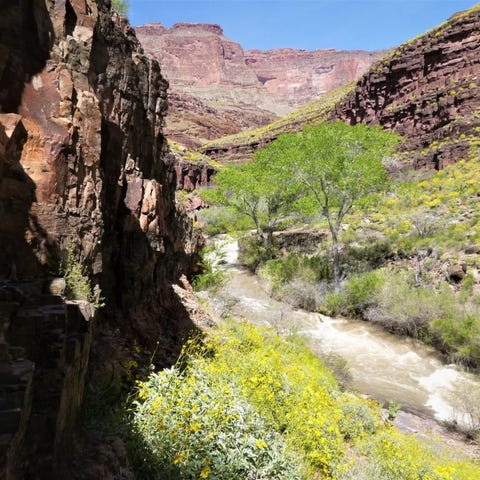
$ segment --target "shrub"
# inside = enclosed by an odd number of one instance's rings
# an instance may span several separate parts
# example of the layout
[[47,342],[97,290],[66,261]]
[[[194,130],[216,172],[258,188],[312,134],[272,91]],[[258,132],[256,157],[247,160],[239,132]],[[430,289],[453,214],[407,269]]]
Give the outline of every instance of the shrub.
[[377,306],[378,298],[378,293],[381,289],[385,281],[383,270],[354,275],[349,278],[341,289],[337,290],[333,290],[327,286],[323,287],[322,295],[319,294],[317,304],[317,310],[326,315],[332,316],[345,315],[354,315],[365,316],[372,308]]
[[440,465],[436,465],[433,454],[426,447],[421,447],[416,438],[410,435],[405,435],[399,434],[395,429],[388,429],[381,434],[373,438],[367,448],[369,452],[370,461],[366,471],[373,473],[372,478],[376,479],[415,480],[440,480],[447,477],[443,477],[436,472]]
[[382,288],[386,281],[384,271],[380,270],[375,270],[362,275],[360,274],[351,276],[347,281],[345,285],[348,307],[349,311],[356,314],[361,314],[376,304],[378,292]]
[[200,255],[201,257],[200,265],[203,272],[195,276],[192,283],[193,288],[198,291],[207,290],[213,290],[219,287],[226,279],[227,273],[218,268],[218,263],[221,262],[221,257],[219,252],[213,248],[204,248]]
[[454,294],[447,284],[436,290],[432,287],[415,287],[414,279],[403,273],[396,273],[390,270],[386,270],[384,283],[375,296],[375,305],[366,310],[365,315],[367,319],[380,324],[390,330],[417,338],[422,337],[428,331],[430,322],[434,319],[449,316],[457,316],[458,308]]
[[321,361],[295,335],[282,339],[269,330],[234,322],[209,336],[203,346],[190,341],[176,366],[158,373],[151,374],[147,380],[139,383],[132,411],[134,431],[130,440],[136,442],[141,478],[157,478],[186,480],[194,478],[232,480],[266,479],[385,480],[471,480],[479,478],[479,468],[475,464],[463,461],[451,461],[421,445],[415,438],[401,434],[392,428],[384,427],[380,419],[380,408],[374,401],[366,401],[350,393],[341,392]]
[[348,314],[348,310],[349,306],[348,302],[347,297],[344,291],[334,291],[326,294],[324,304],[320,308],[320,312],[326,315],[331,316],[339,315]]
[[420,238],[424,238],[431,235],[440,228],[440,218],[438,214],[436,215],[424,212],[414,214],[412,220],[412,224]]
[[207,369],[203,359],[197,358],[190,361],[186,370],[182,372],[177,366],[151,376],[147,381],[140,384],[138,399],[135,403],[134,425],[152,453],[154,458],[156,474],[165,479],[214,478],[225,480],[237,480],[241,478],[269,479],[299,479],[299,473],[281,438],[272,430],[268,428],[264,421],[245,400],[240,397],[234,386],[222,383],[222,378]]
[[372,401],[368,402],[349,393],[347,393],[340,397],[339,403],[342,413],[339,425],[342,435],[348,440],[357,440],[373,434],[380,428],[380,409],[379,405]]
[[90,284],[84,265],[78,261],[76,259],[70,246],[67,251],[67,257],[63,269],[63,275],[66,281],[65,296],[70,299],[89,301],[92,295]]
[[298,254],[291,254],[281,258],[270,260],[264,263],[260,269],[258,274],[270,283],[271,291],[274,297],[286,302],[297,308],[301,308],[310,311],[317,311],[320,305],[324,303],[328,287],[322,278],[327,277],[331,278],[331,262],[327,259],[320,256],[310,257],[306,255]]
[[455,357],[459,360],[468,363],[480,364],[480,322],[477,316],[469,314],[464,314],[460,313],[454,318],[449,317],[433,319],[432,328],[433,333],[439,336],[448,351],[453,352]]
[[264,241],[265,240],[256,236],[254,237],[245,237],[240,240],[239,245],[240,246],[239,261],[250,270],[254,272],[263,264],[269,260],[276,258],[279,254],[277,246],[273,243],[268,243]]
[[198,220],[203,226],[203,230],[210,235],[215,235],[223,233],[229,233],[239,231],[244,231],[252,229],[254,225],[250,218],[244,215],[241,215],[231,209],[221,206],[210,206],[212,207],[202,209],[197,213]]
[[311,312],[317,311],[324,298],[321,286],[316,284],[299,279],[296,279],[279,288],[276,295],[277,296],[294,307],[302,309]]
[[350,273],[359,272],[363,272],[378,268],[384,264],[385,260],[393,255],[392,247],[389,241],[387,240],[379,242],[379,240],[367,238],[362,245],[349,246],[342,255],[343,270]]
[[92,291],[88,275],[84,265],[78,260],[73,252],[73,247],[69,245],[66,251],[66,257],[61,268],[61,272],[65,279],[66,284],[65,289],[65,294],[66,298],[74,300],[81,300],[89,302],[96,308],[100,308],[104,306],[104,299]]
[[230,331],[222,331],[212,339],[210,345],[216,352],[215,361],[210,365],[217,377],[221,376],[238,385],[242,394],[263,418],[279,432],[284,432],[286,442],[289,447],[300,454],[311,468],[330,478],[340,467],[345,449],[341,433],[338,428],[338,420],[341,413],[331,393],[337,389],[334,379],[317,357],[296,337],[290,337],[289,341],[283,340],[268,329],[260,329],[244,324],[232,324]]
[[129,1],[127,0],[112,0],[112,7],[119,12],[123,14],[127,14],[129,7]]

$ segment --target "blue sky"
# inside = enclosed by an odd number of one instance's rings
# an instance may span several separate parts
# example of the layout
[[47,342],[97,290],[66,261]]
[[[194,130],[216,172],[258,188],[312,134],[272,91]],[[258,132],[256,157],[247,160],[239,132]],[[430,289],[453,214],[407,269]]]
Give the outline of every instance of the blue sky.
[[130,0],[129,18],[133,26],[154,22],[159,22],[168,27],[178,22],[216,23],[222,26],[227,37],[240,43],[244,49],[265,49],[285,47],[300,48],[311,50],[325,48],[374,50],[393,47],[437,25],[456,12],[474,6],[477,1],[455,0]]

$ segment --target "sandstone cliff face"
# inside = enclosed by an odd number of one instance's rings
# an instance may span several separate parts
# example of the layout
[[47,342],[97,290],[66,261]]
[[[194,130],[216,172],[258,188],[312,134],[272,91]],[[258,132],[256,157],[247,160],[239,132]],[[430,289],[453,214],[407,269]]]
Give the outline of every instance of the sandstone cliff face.
[[[330,50],[310,52],[291,49],[281,49],[269,51],[243,51],[240,45],[226,38],[218,25],[181,23],[168,29],[159,24],[149,24],[135,28],[138,36],[147,51],[158,58],[163,72],[172,86],[170,103],[172,107],[167,122],[169,136],[190,146],[198,145],[195,134],[202,142],[269,123],[279,115],[284,115],[335,88],[358,78],[382,54],[358,51],[344,52]],[[199,105],[193,105],[192,98],[198,99]]]
[[245,63],[256,75],[267,91],[287,102],[291,109],[303,106],[328,92],[357,79],[367,72],[371,65],[382,56],[381,52],[322,50],[310,51],[285,48],[268,51],[252,50],[245,52]]
[[406,139],[403,149],[407,160],[412,161],[416,167],[426,166],[437,169],[445,165],[468,157],[470,148],[476,145],[480,123],[480,10],[478,6],[468,11],[457,14],[448,21],[424,35],[401,46],[373,67],[359,82],[354,92],[337,106],[332,117],[346,120],[353,124],[360,122],[371,124],[379,124],[403,135]]
[[223,31],[219,25],[179,23],[169,29],[157,24],[148,24],[142,27],[137,27],[136,31],[146,50],[153,52],[160,57],[162,66],[169,81],[177,87],[181,85],[186,86],[206,87],[212,85],[226,84],[234,86],[253,87],[259,85],[255,74],[246,67],[243,50],[239,44],[230,40],[223,35]]
[[[173,287],[196,268],[196,254],[199,242],[187,217],[175,207],[176,172],[162,130],[167,103],[166,86],[157,61],[145,55],[127,21],[110,11],[110,0],[35,0],[0,4],[0,385],[0,396],[17,388],[16,402],[11,408],[22,415],[10,417],[7,443],[0,445],[0,466],[6,478],[65,478],[69,440],[83,396],[84,382],[91,353],[98,376],[108,369],[113,377],[120,375],[118,352],[132,350],[132,337],[147,350],[159,343],[158,362],[174,358],[177,339],[193,326]],[[106,300],[97,334],[92,336],[93,314],[77,314],[78,304],[68,308],[58,296],[45,293],[49,275],[56,274],[69,244],[88,272],[94,287]],[[16,364],[23,355],[36,365],[34,373]]]

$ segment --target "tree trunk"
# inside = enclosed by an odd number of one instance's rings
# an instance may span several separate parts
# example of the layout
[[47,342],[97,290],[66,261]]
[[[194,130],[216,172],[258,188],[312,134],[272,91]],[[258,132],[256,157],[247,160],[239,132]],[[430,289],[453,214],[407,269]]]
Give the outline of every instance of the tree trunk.
[[336,235],[332,235],[332,251],[333,265],[334,287],[335,292],[339,291],[340,287],[340,258],[339,253],[338,240]]
[[325,206],[323,213],[327,219],[332,239],[332,254],[333,266],[334,288],[335,292],[338,292],[340,288],[340,279],[341,275],[340,268],[340,258],[339,251],[338,234],[340,227],[342,218],[338,217],[336,223],[332,221],[328,207],[329,206]]

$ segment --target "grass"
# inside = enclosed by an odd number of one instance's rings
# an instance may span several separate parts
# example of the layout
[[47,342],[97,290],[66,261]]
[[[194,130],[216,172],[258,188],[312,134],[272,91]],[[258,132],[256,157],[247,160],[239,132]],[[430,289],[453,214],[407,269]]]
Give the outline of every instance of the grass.
[[206,163],[215,166],[215,162],[208,156],[196,151],[191,150],[175,141],[168,139],[168,145],[171,152],[180,157],[184,160],[188,162],[197,163]]

